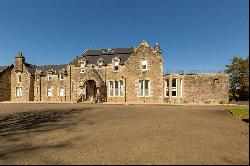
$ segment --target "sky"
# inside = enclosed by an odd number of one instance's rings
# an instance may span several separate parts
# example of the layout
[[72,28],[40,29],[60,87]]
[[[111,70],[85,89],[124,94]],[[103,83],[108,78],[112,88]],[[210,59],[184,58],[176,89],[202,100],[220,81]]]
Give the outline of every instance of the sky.
[[138,47],[143,40],[147,41],[149,45],[153,47],[157,41],[162,49],[162,54],[164,61],[164,70],[182,70],[186,71],[195,70],[221,70],[225,69],[225,65],[230,63],[234,56],[247,57],[249,53],[249,0],[0,0],[0,65],[8,65],[14,63],[14,58],[20,50],[26,58],[26,62],[37,65],[48,64],[68,64],[74,57],[82,55],[86,49],[116,48],[127,47]]

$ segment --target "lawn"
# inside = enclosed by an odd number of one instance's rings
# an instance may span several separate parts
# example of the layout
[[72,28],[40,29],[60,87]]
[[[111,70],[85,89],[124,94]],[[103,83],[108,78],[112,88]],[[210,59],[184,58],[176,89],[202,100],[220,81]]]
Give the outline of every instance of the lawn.
[[230,108],[232,109],[228,109],[227,111],[234,115],[239,116],[249,116],[249,108]]

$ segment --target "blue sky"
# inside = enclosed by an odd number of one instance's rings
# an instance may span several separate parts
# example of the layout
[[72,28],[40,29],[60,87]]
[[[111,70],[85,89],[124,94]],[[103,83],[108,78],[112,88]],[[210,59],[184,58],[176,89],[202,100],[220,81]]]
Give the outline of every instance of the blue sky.
[[185,71],[192,70],[215,70],[224,69],[226,64],[230,63],[233,56],[245,57],[249,55],[249,4],[248,0],[0,0],[0,65],[6,65],[14,63],[14,57],[18,51],[22,51],[28,63],[37,64],[64,64],[68,63],[76,56],[80,55],[87,49],[109,48],[138,46],[144,39],[152,46],[158,41],[163,51],[164,65],[165,70],[172,70],[181,69]]

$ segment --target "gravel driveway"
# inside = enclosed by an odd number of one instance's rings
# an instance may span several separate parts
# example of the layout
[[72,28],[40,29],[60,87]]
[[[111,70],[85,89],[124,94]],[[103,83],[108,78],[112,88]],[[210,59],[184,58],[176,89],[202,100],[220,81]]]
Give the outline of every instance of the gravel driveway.
[[249,124],[225,111],[226,106],[178,106],[156,105],[119,105],[97,104],[22,104],[0,103],[0,164],[249,164]]

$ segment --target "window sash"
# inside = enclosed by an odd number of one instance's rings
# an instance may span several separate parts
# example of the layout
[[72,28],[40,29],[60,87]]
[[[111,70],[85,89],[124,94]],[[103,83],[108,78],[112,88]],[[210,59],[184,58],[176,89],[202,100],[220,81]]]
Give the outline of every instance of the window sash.
[[52,96],[52,88],[51,87],[47,87],[47,96]]
[[60,74],[60,80],[63,80],[64,79],[64,75],[62,74]]
[[109,96],[123,96],[124,92],[123,91],[123,81],[121,80],[119,81],[109,81]]
[[120,84],[119,87],[120,95],[118,96],[123,96],[123,81],[120,81],[119,84]]
[[150,96],[150,81],[148,80],[139,80],[139,96],[143,97],[144,96]]
[[52,78],[52,74],[48,74],[48,80],[51,80]]
[[113,82],[111,80],[109,83],[109,95],[112,96],[113,96]]
[[177,87],[177,80],[178,79],[174,78],[172,80],[172,88],[175,87]]
[[16,87],[16,96],[22,96],[23,95],[22,91],[22,87]]
[[142,65],[142,69],[145,70],[147,69],[147,60],[142,60],[141,65]]
[[183,87],[183,79],[180,79],[180,97],[182,97],[183,93],[182,95],[183,91],[182,93]]
[[118,85],[118,81],[115,81],[115,96],[119,96],[119,90]]
[[59,96],[64,96],[65,95],[65,91],[64,88],[60,88],[59,92]]
[[166,79],[165,82],[165,96],[169,96],[169,79]]

